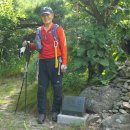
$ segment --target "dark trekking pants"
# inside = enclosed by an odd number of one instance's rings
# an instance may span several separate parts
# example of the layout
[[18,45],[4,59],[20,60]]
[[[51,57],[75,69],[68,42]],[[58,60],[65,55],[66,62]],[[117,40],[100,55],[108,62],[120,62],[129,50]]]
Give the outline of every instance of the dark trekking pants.
[[38,85],[38,90],[37,94],[38,104],[38,112],[41,114],[45,114],[46,112],[46,99],[47,89],[49,85],[50,81],[51,81],[53,87],[54,93],[54,95],[52,107],[52,112],[60,112],[60,110],[62,99],[62,74],[58,75],[58,68],[55,68],[55,62],[54,58],[52,59],[45,59],[41,60],[40,58],[39,63],[39,68]]

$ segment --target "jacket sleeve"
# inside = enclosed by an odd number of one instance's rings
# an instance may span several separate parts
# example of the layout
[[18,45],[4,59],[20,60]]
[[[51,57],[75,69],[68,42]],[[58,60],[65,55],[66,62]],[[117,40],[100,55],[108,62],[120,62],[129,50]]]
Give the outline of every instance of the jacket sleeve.
[[61,51],[62,59],[62,64],[67,65],[67,46],[66,37],[63,29],[60,25],[57,30],[58,38],[59,46]]
[[36,50],[35,44],[34,43],[30,43],[30,46],[31,50],[34,50],[32,51]]

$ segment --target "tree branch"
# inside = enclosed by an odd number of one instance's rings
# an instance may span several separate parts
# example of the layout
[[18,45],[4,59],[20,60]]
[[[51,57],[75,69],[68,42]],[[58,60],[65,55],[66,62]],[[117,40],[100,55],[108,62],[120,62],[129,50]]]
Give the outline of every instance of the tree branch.
[[90,0],[90,8],[93,13],[94,14],[96,19],[98,23],[99,24],[104,26],[105,22],[104,21],[104,17],[99,11],[96,5],[95,4],[95,0]]
[[[90,11],[85,8],[85,11],[90,15],[94,17],[96,16]],[[79,2],[78,4],[80,4],[80,6],[84,6]]]
[[105,16],[105,17],[109,17],[111,14],[114,6],[118,5],[118,4],[120,0],[114,0],[110,3],[110,7],[109,5],[104,12]]
[[29,23],[31,24],[18,24],[16,27],[16,29],[29,28],[35,28],[41,26],[41,24],[33,24]]
[[90,15],[94,17],[96,16],[93,14],[93,13],[86,9],[85,11]]
[[105,9],[103,13],[100,12],[97,7],[95,3],[95,0],[80,0],[81,2],[82,3],[89,9],[85,11],[87,12],[87,13],[92,16],[95,17],[96,21],[97,19],[97,23],[103,26],[106,26],[107,22],[107,19],[111,14],[114,6],[119,5],[117,4],[121,1],[119,0],[110,0],[113,1],[108,3],[108,7]]
[[118,5],[118,4],[120,0],[114,0],[111,4],[111,6],[115,6]]
[[88,6],[90,6],[90,1],[88,0],[80,0],[82,3]]

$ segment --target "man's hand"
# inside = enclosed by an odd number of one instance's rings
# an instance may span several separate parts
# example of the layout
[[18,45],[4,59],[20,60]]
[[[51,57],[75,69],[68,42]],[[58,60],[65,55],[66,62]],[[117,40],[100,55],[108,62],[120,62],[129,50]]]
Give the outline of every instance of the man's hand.
[[25,47],[27,46],[27,41],[25,41],[27,40],[23,41],[22,46]]
[[23,41],[22,46],[25,47],[28,45],[26,44],[30,44],[30,41],[25,41],[27,40]]
[[67,66],[67,65],[62,64],[61,67],[61,72],[66,72]]

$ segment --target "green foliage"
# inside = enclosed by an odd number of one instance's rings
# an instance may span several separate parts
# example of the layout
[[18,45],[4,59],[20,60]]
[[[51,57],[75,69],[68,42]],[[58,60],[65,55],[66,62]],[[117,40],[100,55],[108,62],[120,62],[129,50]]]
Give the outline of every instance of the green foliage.
[[31,8],[26,11],[28,15],[28,18],[35,20],[34,21],[38,23],[42,23],[42,22],[41,18],[39,14],[40,10],[40,8],[44,6],[48,6],[52,8],[54,12],[55,16],[54,19],[54,23],[56,23],[60,25],[64,24],[63,23],[64,17],[67,12],[67,11],[65,7],[65,2],[63,0],[59,0],[53,1],[55,0],[51,0],[49,1],[45,1],[40,4],[35,7],[37,8],[31,9]]
[[[17,70],[18,71],[17,67],[18,67],[17,63],[16,64],[15,58],[16,58],[17,61],[18,61],[16,57],[15,57],[16,53],[16,49],[15,45],[16,45],[15,41],[13,41],[14,36],[16,40],[17,37],[13,31],[14,31],[18,22],[18,21],[17,17],[21,17],[24,16],[20,14],[20,10],[17,9],[13,4],[13,0],[5,0],[1,2],[0,3],[0,59],[1,73],[3,76],[3,73],[7,74],[7,72],[11,74],[13,73],[13,69],[15,74]],[[14,69],[16,66],[16,70]]]
[[17,24],[16,14],[13,9],[12,0],[6,0],[8,1],[4,1],[0,3],[0,28],[4,30],[2,31],[8,30],[14,28],[15,24],[16,22]]
[[[82,25],[82,27],[80,26],[76,27],[76,31],[74,30],[75,36],[74,38],[70,37],[72,36],[68,31],[69,42],[71,38],[71,43],[69,43],[69,45],[72,51],[72,55],[74,56],[74,60],[75,66],[80,67],[88,65],[88,61],[89,62],[93,65],[95,64],[99,64],[102,65],[108,69],[109,69],[110,65],[110,63],[112,60],[112,52],[111,45],[109,40],[107,40],[109,34],[110,35],[110,31],[108,35],[107,31],[108,30],[101,26],[98,26],[94,25],[94,23],[91,24],[89,21],[81,19],[79,19],[76,23],[75,27],[76,26],[78,25]],[[66,27],[70,30],[72,29],[71,25],[72,21],[70,21],[70,25]],[[115,72],[115,68],[113,68],[109,71]],[[116,42],[115,47],[117,44]],[[76,17],[75,20],[77,19]],[[84,21],[84,25],[83,23]],[[73,25],[74,27],[74,24]]]
[[[125,43],[124,38],[126,35],[130,36],[130,26],[129,17],[130,12],[129,8],[130,4],[130,1],[126,0],[122,1],[122,0],[117,3],[113,3],[109,0],[90,1],[92,0],[81,0],[77,2],[77,0],[55,0],[57,1],[52,0],[48,1],[32,0],[28,1],[28,0],[23,1],[21,0],[5,0],[2,2],[0,2],[0,64],[0,75],[6,75],[9,73],[10,75],[15,74],[19,71],[20,73],[20,68],[24,68],[25,58],[18,59],[16,55],[17,55],[15,44],[21,45],[24,35],[31,33],[34,30],[30,29],[24,29],[16,30],[18,24],[32,23],[36,24],[42,22],[39,13],[40,7],[45,6],[51,6],[55,13],[55,22],[63,26],[64,26],[67,37],[68,46],[69,54],[69,63],[67,72],[64,74],[63,83],[63,90],[65,94],[71,94],[75,95],[79,94],[82,89],[84,89],[88,79],[91,78],[90,82],[98,84],[100,83],[105,84],[109,83],[109,81],[117,71],[116,61],[124,61],[127,57],[127,55],[122,48],[122,45]],[[37,84],[33,82],[36,80],[36,64],[37,54],[34,54],[34,56],[31,56],[31,60],[29,66],[29,74],[28,78],[33,87],[29,87],[29,100],[36,98],[36,88]],[[51,105],[53,98],[53,93],[51,88],[49,88],[48,99],[50,99],[49,106]],[[29,104],[29,110],[35,104],[36,104],[36,100],[34,100]],[[92,74],[90,78],[90,70]],[[36,105],[34,107],[36,110]]]
[[2,78],[6,77],[19,75],[20,72],[23,65],[23,61],[21,59],[17,58],[12,58],[8,61],[1,61],[0,68],[0,77]]
[[64,73],[63,78],[63,93],[66,94],[72,94],[73,92],[73,95],[77,95],[86,87],[86,83],[88,82],[86,82],[88,78],[88,74],[86,69],[84,68],[80,69],[76,69],[73,62],[70,62],[74,60],[73,59],[69,59],[69,65],[68,65],[69,67],[66,73]]
[[[4,37],[5,41],[4,39],[3,41],[0,46],[1,46],[0,51],[0,69],[1,67],[0,72],[1,72],[0,75],[1,76],[3,77],[17,74],[21,72],[21,68],[23,68],[25,60],[25,58],[23,57],[20,58],[19,56],[20,52],[19,48],[23,47],[22,46],[22,40],[25,34],[26,30],[18,30],[14,32],[13,32],[9,35],[10,36],[6,38],[7,34],[6,32],[3,37]],[[16,46],[17,44],[19,47],[18,49]],[[29,29],[28,32],[30,31]]]
[[129,28],[128,24],[122,24],[124,20],[129,18],[129,14],[126,14],[126,10],[128,10],[128,6],[130,2],[126,1],[121,1],[116,3],[109,1],[93,1],[87,0],[89,1],[79,0],[78,5],[76,0],[71,1],[67,0],[72,4],[72,9],[75,8],[75,12],[73,9],[71,15],[67,17],[66,22],[67,36],[69,43],[69,48],[71,51],[71,55],[74,59],[75,67],[79,68],[88,66],[88,70],[91,71],[91,78],[89,74],[89,78],[93,80],[101,82],[105,79],[106,81],[109,80],[112,75],[116,73],[117,69],[115,62],[126,58],[124,55],[124,51],[122,50],[121,45],[123,42],[124,37],[128,31],[126,31],[124,35],[123,31]]

